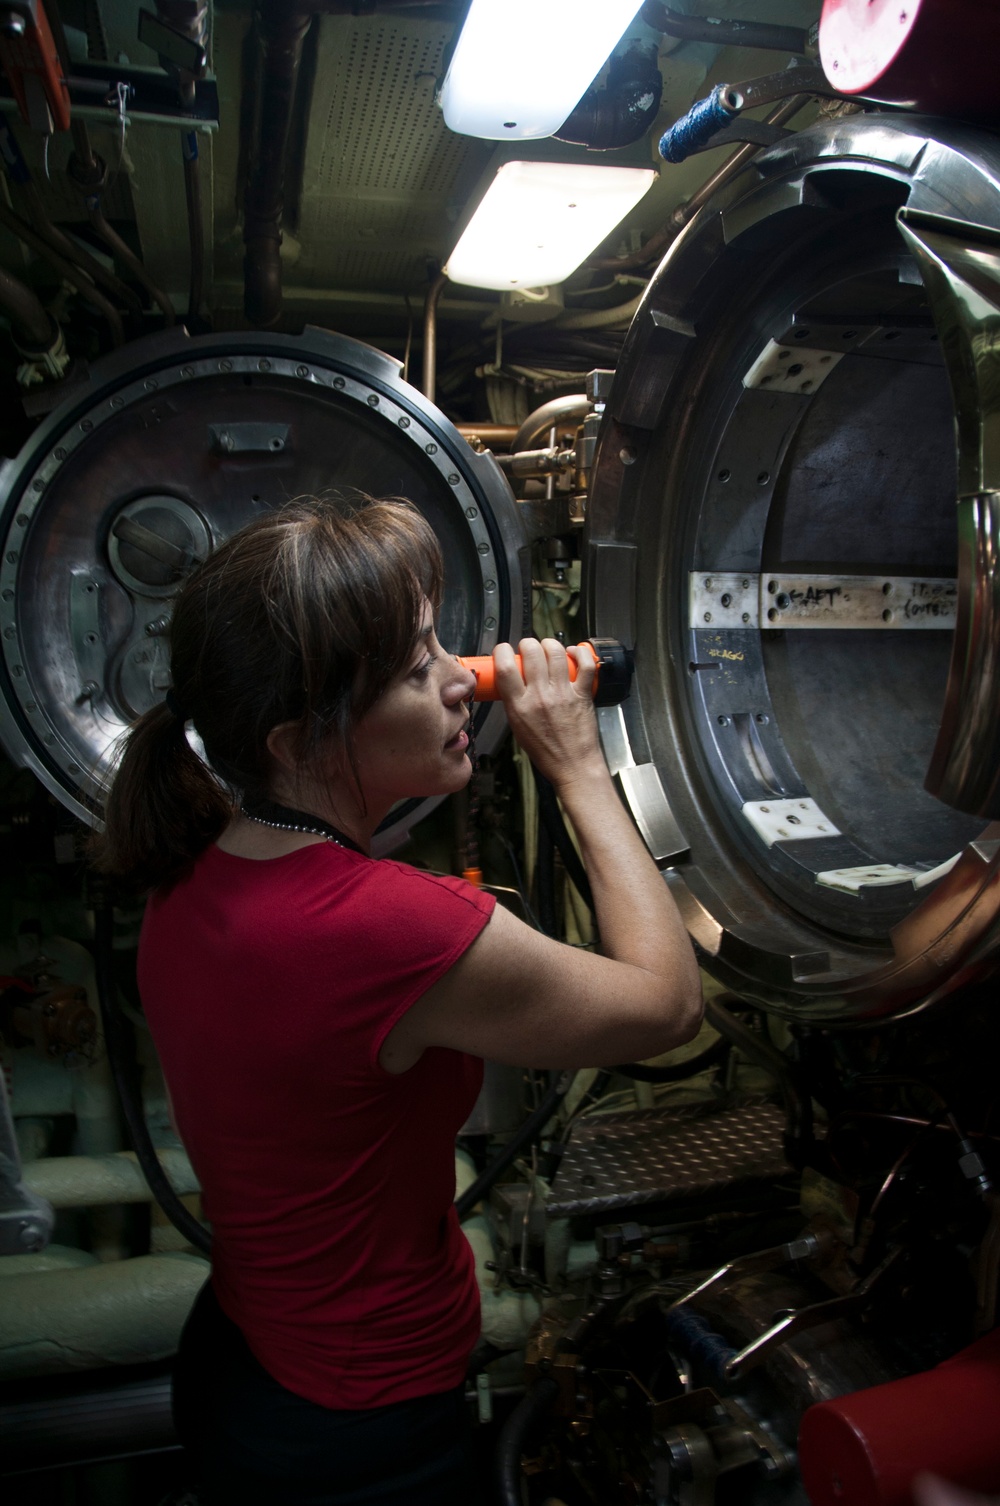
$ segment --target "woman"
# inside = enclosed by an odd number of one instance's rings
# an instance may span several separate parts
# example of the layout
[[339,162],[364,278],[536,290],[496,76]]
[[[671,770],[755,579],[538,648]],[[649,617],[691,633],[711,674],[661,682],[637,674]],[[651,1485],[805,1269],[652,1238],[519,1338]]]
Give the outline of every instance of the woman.
[[[597,1065],[655,1054],[690,1038],[700,1021],[700,993],[693,953],[670,895],[616,798],[599,749],[591,694],[593,667],[581,660],[574,685],[559,643],[522,642],[523,681],[507,644],[495,650],[496,679],[517,739],[556,787],[578,835],[595,896],[604,956],[568,948],[537,934],[470,885],[369,856],[372,835],[398,798],[451,794],[467,784],[470,672],[440,647],[433,625],[442,590],[442,559],[430,526],[405,503],[372,503],[353,511],[300,503],[258,520],[217,549],[178,593],[171,622],[172,693],[134,725],[109,800],[102,867],[152,891],[139,950],[139,989],[213,1229],[213,1273],[184,1334],[174,1394],[180,1429],[200,1461],[204,1502],[388,1503],[447,1506],[477,1499],[463,1422],[463,1375],[480,1327],[472,1260],[454,1214],[454,1139],[480,1088],[481,1059],[546,1068]],[[187,744],[188,720],[202,739],[209,770]]]

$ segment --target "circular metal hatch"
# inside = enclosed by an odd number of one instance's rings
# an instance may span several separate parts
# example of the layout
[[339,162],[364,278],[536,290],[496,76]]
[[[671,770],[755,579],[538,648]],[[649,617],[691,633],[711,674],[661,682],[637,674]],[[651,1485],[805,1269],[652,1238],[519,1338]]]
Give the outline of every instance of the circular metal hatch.
[[[99,818],[114,744],[128,722],[162,697],[170,684],[166,636],[171,598],[185,575],[209,549],[261,512],[298,496],[401,496],[413,502],[430,521],[444,550],[446,587],[439,628],[442,641],[453,653],[480,654],[523,630],[529,575],[522,563],[526,545],[512,493],[491,456],[474,454],[448,420],[400,377],[398,363],[357,341],[309,329],[301,338],[259,333],[189,339],[181,332],[138,342],[93,367],[87,383],[43,424],[23,451],[0,475],[3,502],[0,607],[2,649],[0,735],[13,760],[31,767],[50,791],[85,821]],[[388,851],[435,801],[413,801],[393,812],[378,837],[379,851]],[[492,752],[505,729],[502,707],[477,707],[476,734],[479,751]]]
[[708,969],[734,990],[790,1017],[855,1024],[917,1009],[984,969],[1000,930],[1000,828],[983,828],[999,811],[997,523],[1000,519],[997,376],[1000,365],[1000,145],[994,137],[935,121],[879,115],[849,117],[787,138],[705,207],[663,260],[629,332],[599,442],[587,531],[585,594],[589,631],[635,643],[637,671],[632,699],[601,714],[604,749],[649,846],[662,863]]

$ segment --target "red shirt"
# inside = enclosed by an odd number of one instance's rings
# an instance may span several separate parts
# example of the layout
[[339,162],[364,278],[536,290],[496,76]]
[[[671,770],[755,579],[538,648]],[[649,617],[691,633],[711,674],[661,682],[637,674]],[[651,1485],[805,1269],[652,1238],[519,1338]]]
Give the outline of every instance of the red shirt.
[[171,1095],[177,1126],[202,1186],[205,1212],[213,1228],[213,1278],[220,1303],[270,1374],[288,1389],[330,1408],[362,1409],[450,1389],[460,1383],[481,1327],[472,1256],[454,1213],[454,1138],[479,1093],[481,1062],[454,1050],[429,1048],[411,1070],[394,1076],[381,1069],[377,1055],[392,1026],[469,946],[489,919],[495,900],[458,879],[442,878],[325,843],[259,862],[208,848],[183,880],[149,900],[139,949],[138,984]]

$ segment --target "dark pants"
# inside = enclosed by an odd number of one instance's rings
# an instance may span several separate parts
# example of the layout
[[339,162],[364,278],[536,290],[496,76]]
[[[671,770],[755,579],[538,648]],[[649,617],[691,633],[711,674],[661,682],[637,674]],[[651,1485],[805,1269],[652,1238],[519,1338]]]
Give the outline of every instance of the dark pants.
[[472,1434],[462,1389],[361,1411],[331,1410],[295,1395],[275,1381],[253,1356],[240,1330],[221,1311],[209,1281],[199,1296],[182,1336],[174,1377],[174,1413],[177,1430],[194,1463],[199,1502],[206,1506],[482,1506],[472,1445]]

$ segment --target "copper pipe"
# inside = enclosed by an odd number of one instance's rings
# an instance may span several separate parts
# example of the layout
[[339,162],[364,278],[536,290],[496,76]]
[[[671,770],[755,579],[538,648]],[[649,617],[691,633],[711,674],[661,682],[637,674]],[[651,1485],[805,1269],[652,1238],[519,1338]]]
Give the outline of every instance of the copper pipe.
[[47,260],[78,293],[100,310],[109,323],[113,344],[121,346],[125,340],[119,312],[104,295],[92,285],[78,266],[64,259],[27,224],[0,200],[0,223],[6,225],[21,242]]
[[448,278],[444,272],[440,272],[431,284],[426,295],[424,317],[424,333],[422,363],[422,385],[424,394],[432,403],[435,399],[437,350],[437,307]]
[[30,350],[34,352],[46,350],[51,346],[58,333],[58,327],[49,315],[35,293],[25,284],[5,270],[0,269],[0,306],[10,319],[15,343],[20,351]]
[[468,441],[479,439],[488,448],[493,449],[502,448],[508,450],[518,431],[516,425],[507,425],[488,422],[479,423],[471,422],[456,425],[460,435]]
[[[666,225],[637,250],[619,258],[600,258],[589,261],[586,266],[594,269],[620,271],[645,266],[652,261],[659,259],[684,227],[716,191],[731,179],[763,148],[755,143],[744,143],[684,202],[676,207]],[[764,117],[763,124],[781,126],[801,110],[811,97],[807,94],[797,94],[781,102]]]

